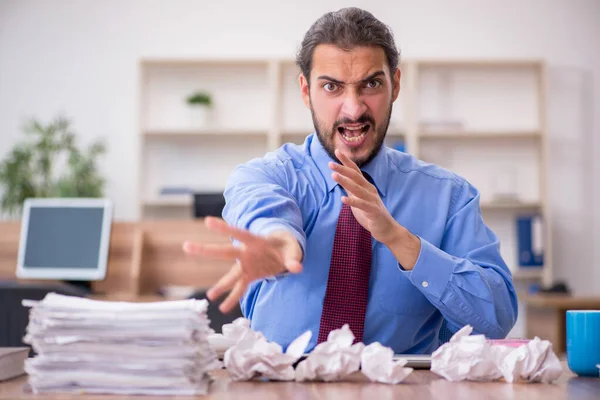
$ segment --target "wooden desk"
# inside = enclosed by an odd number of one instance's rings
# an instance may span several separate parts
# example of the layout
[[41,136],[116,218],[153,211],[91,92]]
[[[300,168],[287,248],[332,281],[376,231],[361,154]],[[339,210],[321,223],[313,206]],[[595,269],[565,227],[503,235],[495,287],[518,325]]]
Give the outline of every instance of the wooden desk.
[[595,309],[600,310],[600,297],[592,297],[570,296],[554,294],[545,294],[543,295],[520,295],[519,298],[526,306],[526,338],[533,338],[536,336],[551,341],[555,352],[560,355],[566,352],[566,311],[577,309]]
[[[596,398],[600,392],[600,378],[580,378],[573,375],[563,363],[564,373],[555,384],[510,384],[499,382],[488,383],[474,382],[450,382],[429,371],[415,370],[404,383],[398,385],[372,384],[360,373],[355,374],[347,381],[340,383],[250,382],[231,382],[225,370],[214,371],[213,376],[217,379],[212,384],[207,396],[185,396],[168,398],[189,399],[193,398],[212,399],[308,399],[312,398],[321,399],[331,398],[348,400],[357,399],[376,399],[381,400],[402,398],[421,399],[508,399],[585,399]],[[24,376],[0,384],[0,399],[94,400],[139,400],[164,399],[168,397],[144,396],[66,395],[34,395],[23,391],[23,386],[26,381]]]
[[[158,220],[131,222],[112,222],[111,235],[106,278],[101,281],[93,282],[92,286],[95,292],[121,296],[154,295],[164,285],[178,285],[208,288],[218,281],[231,267],[232,261],[189,256],[183,253],[182,246],[185,240],[189,240],[204,243],[230,243],[229,238],[212,233],[206,228],[202,219],[192,220]],[[0,223],[0,279],[16,279],[15,275],[20,237],[21,221],[5,221]]]

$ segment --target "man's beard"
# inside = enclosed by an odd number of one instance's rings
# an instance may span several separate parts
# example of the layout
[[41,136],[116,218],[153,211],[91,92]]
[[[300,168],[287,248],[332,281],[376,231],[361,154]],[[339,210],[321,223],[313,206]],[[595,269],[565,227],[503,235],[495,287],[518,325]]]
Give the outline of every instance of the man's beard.
[[317,135],[322,145],[330,157],[337,162],[341,163],[335,155],[335,150],[334,139],[338,132],[338,127],[343,124],[369,124],[369,134],[375,134],[375,144],[364,159],[357,159],[351,155],[350,157],[355,164],[360,168],[366,165],[375,158],[382,147],[386,136],[390,121],[394,102],[390,102],[388,113],[381,126],[377,126],[373,118],[367,113],[364,114],[356,120],[352,120],[344,118],[335,122],[332,128],[329,132],[321,127],[317,119],[311,101],[310,109],[313,122]]

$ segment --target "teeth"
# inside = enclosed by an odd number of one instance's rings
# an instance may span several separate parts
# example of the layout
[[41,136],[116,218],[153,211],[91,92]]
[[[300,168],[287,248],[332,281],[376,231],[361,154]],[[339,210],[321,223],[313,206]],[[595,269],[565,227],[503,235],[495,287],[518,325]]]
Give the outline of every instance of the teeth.
[[364,129],[363,128],[367,125],[361,125],[363,126],[353,127],[343,127],[344,129],[353,131],[358,130]]
[[354,137],[350,137],[346,135],[343,132],[342,134],[345,139],[350,142],[356,142],[361,140],[366,134],[366,131],[358,136]]

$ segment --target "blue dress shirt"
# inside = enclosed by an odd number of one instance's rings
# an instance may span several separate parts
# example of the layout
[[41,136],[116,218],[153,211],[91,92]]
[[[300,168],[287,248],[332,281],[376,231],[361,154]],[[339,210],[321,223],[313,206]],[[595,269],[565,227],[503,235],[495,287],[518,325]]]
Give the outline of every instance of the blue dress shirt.
[[[498,238],[484,223],[480,211],[478,191],[463,178],[437,166],[425,163],[406,153],[383,147],[372,161],[362,168],[372,179],[385,205],[395,220],[420,238],[421,250],[413,270],[404,271],[388,248],[373,239],[373,254],[363,340],[367,344],[377,341],[399,353],[430,353],[440,346],[438,335],[444,318],[452,332],[467,324],[490,338],[504,338],[513,326],[517,316],[517,301],[510,272],[500,255]],[[307,330],[314,332],[307,351],[312,350],[316,344],[327,283],[335,230],[345,191],[332,177],[328,163],[331,159],[314,133],[307,137],[303,145],[286,144],[277,150],[239,166],[233,171],[225,191],[226,205],[222,215],[228,223],[260,235],[283,229],[295,234],[303,250],[303,272],[254,281],[241,299],[242,312],[251,322],[252,329],[263,333],[268,340],[278,342],[285,350],[292,340]]]

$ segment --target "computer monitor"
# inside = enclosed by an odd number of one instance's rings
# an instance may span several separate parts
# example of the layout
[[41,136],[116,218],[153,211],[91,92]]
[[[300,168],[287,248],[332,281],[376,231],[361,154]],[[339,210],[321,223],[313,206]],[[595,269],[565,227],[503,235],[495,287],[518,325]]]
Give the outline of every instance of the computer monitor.
[[112,202],[106,199],[56,198],[47,199],[35,198],[24,201],[16,276],[20,278],[64,280],[69,281],[91,281],[104,279],[106,274],[112,215]]

